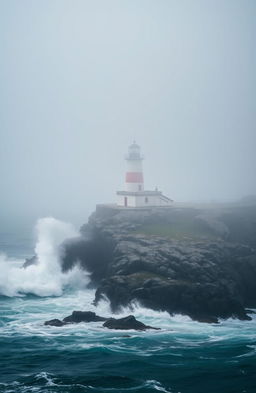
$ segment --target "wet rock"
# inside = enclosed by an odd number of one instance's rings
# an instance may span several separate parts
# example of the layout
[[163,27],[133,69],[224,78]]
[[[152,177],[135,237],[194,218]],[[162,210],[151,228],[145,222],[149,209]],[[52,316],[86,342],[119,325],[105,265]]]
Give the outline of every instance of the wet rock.
[[204,323],[212,323],[217,324],[219,323],[218,318],[211,316],[201,315],[197,316],[195,315],[191,318],[199,322]]
[[109,328],[107,329],[127,330],[132,330],[130,329],[142,331],[149,329],[160,330],[160,328],[156,328],[154,327],[148,326],[137,320],[136,319],[133,315],[129,315],[129,316],[122,318],[118,319],[112,318],[108,319],[103,325],[103,326]]
[[92,322],[105,321],[108,319],[97,315],[93,312],[87,311],[73,311],[71,315],[67,317],[66,317],[62,320],[66,323],[73,323],[88,322]]
[[54,319],[47,321],[43,324],[46,325],[60,327],[64,326],[66,323],[58,319]]
[[179,313],[187,315],[196,320],[214,323],[219,318],[232,318],[249,319],[245,308],[256,308],[256,293],[255,289],[256,271],[256,208],[232,207],[212,209],[175,208],[121,209],[101,205],[91,216],[87,225],[82,226],[80,238],[67,240],[63,246],[63,255],[62,266],[63,270],[70,270],[79,260],[79,264],[91,273],[92,284],[97,289],[95,295],[95,306],[102,299],[108,297],[113,312],[138,300],[144,306],[159,311],[166,311],[170,314]]
[[250,309],[246,309],[246,311],[245,309],[246,313],[251,314],[256,314],[256,312],[255,311]]

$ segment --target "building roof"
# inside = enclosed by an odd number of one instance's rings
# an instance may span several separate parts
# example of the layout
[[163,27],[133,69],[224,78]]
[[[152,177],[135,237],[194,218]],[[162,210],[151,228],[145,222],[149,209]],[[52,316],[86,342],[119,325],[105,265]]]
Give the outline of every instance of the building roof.
[[117,195],[130,196],[158,196],[162,195],[162,192],[160,191],[139,191],[135,192],[125,191],[117,191]]
[[133,148],[140,149],[140,147],[134,140],[133,142],[129,147],[129,148]]

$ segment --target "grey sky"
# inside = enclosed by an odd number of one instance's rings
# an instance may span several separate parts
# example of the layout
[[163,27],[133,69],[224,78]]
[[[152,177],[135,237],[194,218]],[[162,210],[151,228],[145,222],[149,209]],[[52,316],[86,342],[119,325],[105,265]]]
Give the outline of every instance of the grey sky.
[[128,146],[134,138],[142,147],[145,158],[144,167],[146,188],[158,187],[175,200],[219,200],[236,198],[256,192],[255,172],[256,120],[255,110],[256,96],[256,0],[101,0],[0,0],[0,177],[1,181],[0,200],[0,217],[18,218],[51,215],[81,223],[97,202],[115,202],[115,190],[123,187],[125,166],[124,157]]

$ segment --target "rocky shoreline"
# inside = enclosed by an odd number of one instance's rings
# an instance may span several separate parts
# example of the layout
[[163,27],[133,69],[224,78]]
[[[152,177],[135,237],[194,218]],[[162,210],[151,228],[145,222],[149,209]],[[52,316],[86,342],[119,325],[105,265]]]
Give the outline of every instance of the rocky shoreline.
[[95,305],[103,298],[108,298],[113,312],[117,312],[123,306],[130,306],[134,301],[154,310],[166,311],[170,314],[179,313],[186,315],[197,321],[216,323],[221,318],[238,318],[242,320],[251,320],[247,308],[256,308],[256,206],[244,207],[236,206],[212,209],[178,208],[119,209],[102,205],[90,217],[88,223],[81,228],[81,236],[75,239],[67,239],[62,246],[62,267],[64,271],[71,269],[77,262],[91,273],[91,286],[96,288]]

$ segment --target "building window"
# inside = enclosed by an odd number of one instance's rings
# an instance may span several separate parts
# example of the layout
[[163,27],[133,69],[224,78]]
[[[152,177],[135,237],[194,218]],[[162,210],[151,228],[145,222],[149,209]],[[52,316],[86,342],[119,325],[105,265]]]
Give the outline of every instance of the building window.
[[143,190],[142,189],[142,186],[140,184],[138,187],[139,191]]
[[145,197],[145,203],[148,203],[148,197]]

